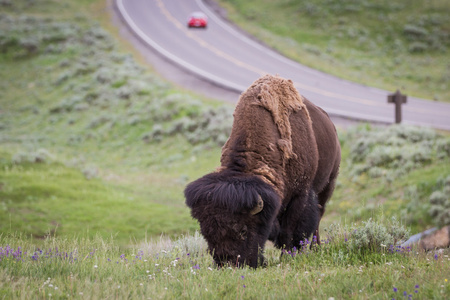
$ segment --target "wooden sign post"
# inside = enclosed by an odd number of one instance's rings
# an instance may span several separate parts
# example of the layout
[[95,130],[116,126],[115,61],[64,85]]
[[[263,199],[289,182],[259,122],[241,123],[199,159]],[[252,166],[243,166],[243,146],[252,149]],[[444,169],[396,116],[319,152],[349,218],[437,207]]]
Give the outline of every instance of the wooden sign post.
[[393,94],[388,95],[388,103],[395,103],[395,123],[401,123],[402,117],[401,110],[401,106],[402,104],[407,102],[407,96],[402,94],[401,94],[399,90],[398,90]]

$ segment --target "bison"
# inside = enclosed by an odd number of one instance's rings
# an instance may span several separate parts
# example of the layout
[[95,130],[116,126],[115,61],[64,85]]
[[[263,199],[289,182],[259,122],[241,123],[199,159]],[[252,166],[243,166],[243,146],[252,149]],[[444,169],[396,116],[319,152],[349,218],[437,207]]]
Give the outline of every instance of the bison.
[[326,203],[333,193],[339,169],[341,154],[336,129],[326,112],[300,95],[291,81],[277,76],[265,75],[254,82],[240,97],[234,112],[234,120],[230,137],[222,148],[221,165],[216,171],[206,175],[188,184],[184,192],[187,206],[191,209],[191,215],[199,221],[201,232],[207,242],[209,250],[218,266],[229,264],[236,266],[248,265],[254,268],[264,263],[263,249],[267,240],[272,240],[277,248],[291,249],[310,237],[315,232],[319,241],[318,233],[319,223],[324,213]]

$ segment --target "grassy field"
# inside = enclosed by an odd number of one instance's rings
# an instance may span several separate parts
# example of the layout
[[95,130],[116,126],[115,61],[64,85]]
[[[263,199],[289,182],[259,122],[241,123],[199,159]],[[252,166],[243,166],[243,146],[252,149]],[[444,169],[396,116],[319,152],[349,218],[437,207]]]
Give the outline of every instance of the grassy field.
[[444,0],[425,0],[409,1],[395,0],[387,1],[369,0],[365,1],[345,0],[316,0],[306,1],[284,0],[280,1],[260,0],[218,0],[228,12],[228,18],[259,39],[285,55],[313,68],[356,82],[392,91],[399,89],[408,95],[446,102],[450,102],[450,70],[449,65],[450,29],[448,19],[450,12],[450,3]]
[[450,138],[449,133],[407,126],[373,127],[368,125],[338,130],[343,152],[341,171],[335,193],[327,208],[322,228],[325,246],[319,249],[301,248],[280,258],[280,251],[267,244],[268,267],[260,269],[216,269],[201,237],[196,232],[198,225],[190,216],[183,197],[183,189],[188,182],[214,170],[219,163],[220,148],[230,132],[233,107],[175,88],[152,73],[130,49],[130,45],[119,39],[116,30],[109,23],[104,1],[0,0],[0,299],[38,298],[42,299],[167,298],[292,298],[380,299],[409,297],[427,299],[445,299],[450,295],[449,250],[425,253],[415,248],[391,248],[399,238],[393,236],[407,229],[413,234],[434,226],[450,224],[445,212],[450,211],[448,198],[450,187]]
[[173,242],[169,240],[150,241],[131,245],[127,250],[119,250],[114,240],[98,237],[90,238],[82,237],[67,239],[48,238],[40,248],[27,238],[16,236],[0,237],[0,245],[8,245],[0,248],[0,298],[11,299],[172,299],[359,299],[446,299],[450,294],[450,261],[447,254],[440,254],[417,252],[405,248],[363,252],[350,251],[344,237],[335,233],[335,240],[317,250],[311,250],[307,247],[279,258],[280,252],[272,248],[267,249],[268,266],[260,270],[228,268],[218,269],[214,267],[211,257],[206,253],[205,244],[197,234]]

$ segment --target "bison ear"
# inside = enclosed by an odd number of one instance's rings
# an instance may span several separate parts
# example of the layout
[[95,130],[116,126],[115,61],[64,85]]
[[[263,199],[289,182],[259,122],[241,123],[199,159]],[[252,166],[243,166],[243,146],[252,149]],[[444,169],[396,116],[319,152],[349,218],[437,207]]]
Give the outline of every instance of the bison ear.
[[251,215],[254,215],[259,213],[263,210],[264,204],[264,203],[261,196],[259,195],[258,194],[258,199],[257,203],[252,209],[250,212]]

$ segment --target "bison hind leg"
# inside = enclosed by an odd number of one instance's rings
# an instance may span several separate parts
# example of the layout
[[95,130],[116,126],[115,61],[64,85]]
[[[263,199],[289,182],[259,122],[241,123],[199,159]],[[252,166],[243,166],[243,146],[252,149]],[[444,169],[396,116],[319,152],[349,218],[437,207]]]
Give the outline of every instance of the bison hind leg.
[[300,245],[300,241],[304,242],[307,240],[313,235],[311,246],[319,241],[319,232],[318,230],[321,217],[321,213],[320,206],[318,203],[318,196],[312,189],[308,194],[308,199],[305,207],[302,213],[301,212],[302,217],[298,223],[297,222],[297,227],[294,233],[294,245]]
[[317,244],[320,246],[321,242],[319,234],[319,225],[325,211],[325,206],[327,202],[331,197],[335,188],[336,181],[337,179],[337,175],[334,175],[328,184],[324,189],[324,190],[319,193],[318,196],[319,221],[318,219],[317,227],[315,231],[315,235],[317,239]]

